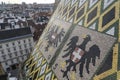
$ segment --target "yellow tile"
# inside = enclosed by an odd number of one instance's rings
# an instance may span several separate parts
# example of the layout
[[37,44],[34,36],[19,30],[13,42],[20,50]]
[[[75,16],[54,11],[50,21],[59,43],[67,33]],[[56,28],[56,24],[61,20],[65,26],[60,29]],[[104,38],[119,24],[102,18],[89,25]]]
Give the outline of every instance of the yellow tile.
[[117,80],[120,80],[120,71],[118,71],[117,74]]
[[117,66],[118,62],[118,44],[115,44],[115,47],[113,49],[113,60],[112,67],[116,72],[117,70],[117,68],[118,64]]
[[100,80],[114,73],[115,71],[111,69],[107,71],[102,73],[102,74],[95,76],[94,80],[97,79],[95,80]]

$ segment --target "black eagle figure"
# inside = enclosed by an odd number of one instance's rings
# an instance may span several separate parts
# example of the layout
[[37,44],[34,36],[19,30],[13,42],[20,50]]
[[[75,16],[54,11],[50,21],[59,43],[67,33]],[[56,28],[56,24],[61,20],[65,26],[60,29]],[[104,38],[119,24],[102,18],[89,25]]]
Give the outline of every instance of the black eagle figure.
[[96,58],[97,56],[99,60],[100,58],[100,51],[99,47],[95,44],[94,45],[90,47],[88,52],[86,54],[86,58],[85,56],[86,60],[86,70],[89,75],[90,70],[89,72],[89,65],[91,61],[92,63],[92,65],[95,66],[96,64]]
[[86,63],[85,67],[88,74],[90,73],[89,69],[89,65],[92,61],[92,65],[95,66],[96,62],[96,58],[97,56],[99,60],[100,58],[100,51],[99,47],[95,44],[94,45],[90,47],[88,52],[86,52],[84,56],[81,60],[80,62],[79,71],[80,77],[83,77],[83,72],[84,64]]
[[[90,35],[87,35],[84,39],[82,43],[81,44],[77,46],[76,44],[78,41],[78,37],[76,36],[71,39],[71,42],[67,44],[69,44],[69,46],[65,51],[68,51],[68,53],[61,57],[63,57],[64,58],[68,56],[69,54],[70,56],[70,57],[67,61],[66,59],[66,63],[69,63],[66,69],[66,71],[61,70],[62,73],[63,71],[63,77],[65,77],[69,80],[67,73],[70,71],[73,66],[73,69],[72,70],[75,71],[76,71],[76,65],[82,61],[82,57],[83,59],[85,54],[85,49],[88,42],[92,40],[91,39]],[[74,43],[75,44],[71,44],[70,46],[70,43]]]
[[90,41],[91,41],[91,39],[90,35],[88,35],[84,38],[82,39],[84,39],[82,43],[80,45],[76,45],[78,41],[78,36],[73,36],[75,37],[71,38],[71,41],[67,44],[68,46],[69,47],[65,50],[63,50],[68,52],[66,54],[62,56],[64,58],[68,56],[70,57],[67,61],[66,59],[66,63],[69,65],[67,66],[65,71],[63,70],[60,71],[63,72],[63,77],[65,77],[69,80],[67,73],[71,70],[72,67],[72,70],[76,72],[76,65],[79,64],[79,71],[80,77],[83,77],[83,71],[85,62],[86,63],[85,67],[88,74],[89,74],[90,70],[89,72],[89,65],[91,61],[94,67],[96,62],[96,58],[97,56],[99,60],[100,58],[100,51],[99,47],[95,44],[94,45],[90,47],[88,51],[85,51],[87,43]]
[[61,56],[64,58],[70,55],[70,53],[72,53],[76,47],[77,43],[79,39],[78,36],[75,36],[70,39],[71,41],[67,44],[68,48],[63,51],[68,51],[68,52],[64,54],[66,55]]
[[63,28],[62,28],[60,32],[58,33],[59,28],[55,25],[56,26],[52,26],[54,27],[49,31],[47,36],[45,37],[47,37],[46,40],[48,41],[48,45],[45,47],[45,51],[48,51],[48,49],[50,46],[57,47],[59,42],[61,42],[61,38],[63,37],[65,32]]

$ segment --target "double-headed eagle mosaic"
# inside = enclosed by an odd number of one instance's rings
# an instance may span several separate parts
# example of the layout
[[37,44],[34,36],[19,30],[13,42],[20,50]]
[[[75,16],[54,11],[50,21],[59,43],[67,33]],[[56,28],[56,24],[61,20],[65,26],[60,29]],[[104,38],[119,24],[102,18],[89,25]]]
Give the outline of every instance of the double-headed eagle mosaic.
[[48,32],[46,38],[48,44],[47,45],[45,48],[45,51],[48,51],[49,47],[51,46],[55,48],[56,47],[58,47],[59,42],[63,41],[62,40],[62,36],[63,37],[65,33],[64,28],[59,29],[61,28],[56,25],[54,25]]

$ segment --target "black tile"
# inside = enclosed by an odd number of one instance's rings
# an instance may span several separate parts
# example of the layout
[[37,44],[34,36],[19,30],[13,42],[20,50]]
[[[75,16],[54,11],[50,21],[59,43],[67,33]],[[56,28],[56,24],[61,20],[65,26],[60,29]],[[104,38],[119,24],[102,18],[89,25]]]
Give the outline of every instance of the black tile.
[[67,6],[64,10],[62,15],[64,15],[67,11],[68,7]]
[[35,72],[33,80],[35,80],[37,78],[38,72],[39,71]]
[[102,27],[103,27],[115,18],[115,7],[113,8],[107,13],[103,16],[102,23]]
[[97,7],[92,11],[88,14],[88,16],[87,23],[93,19],[93,18],[97,16]]
[[32,73],[33,69],[34,71],[35,65],[33,65],[31,71]]
[[75,6],[69,13],[69,17],[74,13],[75,9]]
[[79,19],[84,13],[84,6],[77,14],[77,19]]

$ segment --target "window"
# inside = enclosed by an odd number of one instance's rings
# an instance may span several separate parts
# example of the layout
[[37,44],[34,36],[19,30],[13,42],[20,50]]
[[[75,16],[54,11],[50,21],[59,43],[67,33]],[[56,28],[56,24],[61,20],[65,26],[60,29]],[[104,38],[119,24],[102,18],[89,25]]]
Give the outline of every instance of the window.
[[17,58],[16,59],[19,63],[19,58]]
[[4,54],[4,50],[0,50],[1,54]]
[[13,41],[12,45],[14,46],[15,44]]
[[20,45],[19,48],[20,49],[22,49]]
[[23,40],[24,43],[26,43],[26,40]]
[[20,41],[18,41],[18,44],[20,44]]
[[17,52],[14,52],[15,56],[17,56]]
[[0,45],[0,48],[2,48],[2,45]]
[[24,45],[25,49],[27,46],[25,43]]
[[13,65],[14,62],[12,58],[11,62]]
[[25,49],[25,52],[28,53],[28,49]]
[[7,51],[10,52],[10,48],[8,48]]
[[6,60],[6,55],[2,55],[3,60]]
[[28,39],[29,43],[31,40],[32,39]]
[[13,47],[14,51],[16,51],[16,47]]
[[27,56],[25,54],[24,59],[27,59]]
[[32,47],[30,47],[30,53],[32,51]]
[[24,60],[24,56],[23,55],[22,60]]
[[23,50],[20,51],[21,55],[23,54]]
[[6,43],[6,47],[9,47],[8,43],[7,45]]
[[29,45],[30,46],[32,46],[30,42]]
[[12,54],[10,54],[12,53],[8,54],[10,58],[12,58]]
[[5,65],[8,65],[7,61],[6,63],[5,61]]
[[26,58],[30,55],[27,54],[23,55],[27,57]]

